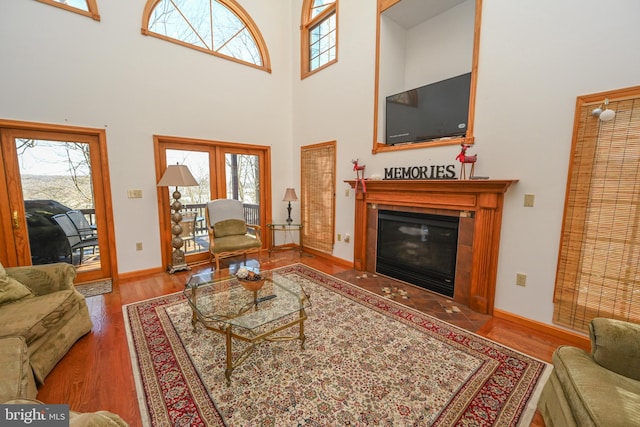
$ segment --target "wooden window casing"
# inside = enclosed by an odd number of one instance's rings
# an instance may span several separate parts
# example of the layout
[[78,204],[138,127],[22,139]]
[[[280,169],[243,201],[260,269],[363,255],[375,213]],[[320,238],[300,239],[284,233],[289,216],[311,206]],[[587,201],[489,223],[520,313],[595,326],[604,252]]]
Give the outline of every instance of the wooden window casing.
[[331,254],[333,250],[335,230],[335,189],[336,141],[301,147],[301,215],[303,227],[302,231],[305,250],[310,249]]
[[[203,40],[199,35],[195,28],[178,8],[178,11],[183,17],[205,47],[194,44],[153,31],[149,29],[151,17],[155,8],[164,0],[147,0],[144,8],[142,20],[142,27],[141,31],[143,35],[152,36],[173,43],[245,65],[247,65],[271,73],[271,68],[270,59],[266,43],[256,24],[248,13],[234,0],[217,0],[217,3],[223,6],[234,15],[240,21],[244,24],[244,28],[240,29],[237,34],[246,29],[250,35],[257,51],[260,57],[259,61],[252,62],[225,54],[219,51],[229,42],[227,41],[221,46],[213,46],[213,40]],[[214,26],[213,16],[205,17],[210,20],[209,25]],[[215,32],[215,28],[211,28],[211,37]],[[208,42],[212,46],[207,46]]]
[[[209,153],[210,163],[209,175],[210,195],[211,199],[227,198],[225,154],[231,153],[259,156],[259,176],[260,188],[259,203],[261,207],[259,224],[264,225],[272,222],[272,199],[271,178],[272,174],[271,161],[271,148],[266,146],[233,142],[210,140],[172,136],[154,135],[154,152],[156,172],[156,180],[159,181],[167,167],[166,160],[166,149],[195,151]],[[169,265],[172,254],[170,215],[168,215],[171,202],[169,192],[166,188],[157,187],[157,209],[159,217],[159,230],[161,238],[162,256],[162,265]],[[193,263],[209,260],[209,250],[192,255],[187,255],[187,263]],[[264,246],[268,237],[263,227],[262,237]]]
[[[303,0],[301,23],[301,80],[337,62],[338,58],[338,0]],[[311,54],[312,46],[312,32],[327,25],[334,29],[324,36],[329,38],[333,37],[333,42],[329,43],[329,51],[334,52],[330,55],[330,59],[326,61],[321,60],[318,66],[313,65],[314,59]]]
[[43,3],[60,8],[89,17],[97,21],[100,21],[100,16],[98,12],[98,9],[96,0],[85,0],[86,4],[86,10],[66,4],[56,0],[36,0],[39,2]]
[[467,125],[467,132],[465,137],[454,137],[446,140],[416,142],[409,144],[402,144],[390,145],[378,140],[385,138],[380,138],[378,129],[379,113],[379,102],[380,96],[385,96],[379,93],[380,89],[380,58],[381,36],[381,15],[387,9],[400,2],[402,0],[377,0],[378,4],[377,16],[378,14],[376,33],[376,57],[374,98],[373,143],[372,154],[387,152],[410,150],[431,147],[448,145],[475,144],[474,130],[476,90],[477,82],[480,42],[481,24],[483,0],[475,0],[474,38],[473,45],[473,51],[471,71],[471,82],[469,102],[469,111]]
[[[571,157],[565,203],[564,219],[560,245],[554,297],[554,323],[587,333],[589,322],[595,317],[613,318],[640,323],[640,148],[640,86],[632,88],[580,97],[577,102]],[[613,120],[604,122],[592,113],[605,99],[609,99],[609,108],[617,112]]]

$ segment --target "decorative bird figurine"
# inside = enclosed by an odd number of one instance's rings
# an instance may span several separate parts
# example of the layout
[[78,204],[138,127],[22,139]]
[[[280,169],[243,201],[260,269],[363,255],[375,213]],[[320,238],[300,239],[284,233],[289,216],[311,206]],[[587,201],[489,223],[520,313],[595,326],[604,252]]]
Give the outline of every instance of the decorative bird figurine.
[[457,155],[456,160],[459,160],[461,164],[461,179],[466,179],[466,164],[471,164],[471,168],[469,178],[472,178],[474,174],[474,167],[477,160],[477,154],[471,155],[466,155],[466,151],[470,146],[463,143],[461,146],[461,152]]
[[364,175],[365,165],[359,165],[358,160],[358,159],[353,160],[352,158],[353,170],[356,171],[356,176],[355,191],[357,194],[358,187],[358,183],[359,181],[362,185],[362,189],[363,193],[366,193],[366,185]]

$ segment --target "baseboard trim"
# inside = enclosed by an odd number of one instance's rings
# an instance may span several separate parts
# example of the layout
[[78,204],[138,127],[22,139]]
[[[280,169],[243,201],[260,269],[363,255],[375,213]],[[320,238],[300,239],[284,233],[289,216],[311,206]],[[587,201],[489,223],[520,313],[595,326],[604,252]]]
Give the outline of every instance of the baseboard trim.
[[330,254],[319,251],[305,247],[303,249],[303,253],[307,253],[318,257],[326,259],[330,261],[343,267],[353,268],[353,261],[349,261],[341,258],[338,258]]
[[133,280],[146,277],[150,275],[158,274],[159,273],[166,272],[166,270],[161,267],[154,268],[143,270],[138,270],[130,272],[124,273],[119,274],[118,281]]
[[560,339],[567,342],[569,344],[590,351],[591,345],[589,337],[578,333],[562,329],[557,327],[533,320],[508,312],[497,309],[494,308],[493,316],[505,320],[521,325],[534,330]]

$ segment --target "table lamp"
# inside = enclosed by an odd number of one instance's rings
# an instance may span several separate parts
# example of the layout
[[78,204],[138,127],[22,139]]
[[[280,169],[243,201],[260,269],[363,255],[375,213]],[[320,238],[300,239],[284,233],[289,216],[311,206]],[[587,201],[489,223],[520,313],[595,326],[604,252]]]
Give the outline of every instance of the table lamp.
[[291,224],[293,220],[292,221],[291,214],[292,207],[291,205],[291,201],[297,201],[298,199],[294,188],[287,188],[285,192],[285,194],[283,200],[284,201],[288,202],[287,210],[288,214],[286,221],[289,224]]

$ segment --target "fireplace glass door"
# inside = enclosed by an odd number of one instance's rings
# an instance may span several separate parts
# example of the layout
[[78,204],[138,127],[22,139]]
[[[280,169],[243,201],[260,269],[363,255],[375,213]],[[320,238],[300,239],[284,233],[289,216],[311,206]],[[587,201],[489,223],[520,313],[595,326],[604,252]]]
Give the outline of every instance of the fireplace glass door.
[[378,216],[378,229],[376,267],[377,272],[427,289],[453,298],[458,238],[458,217],[380,210]]

